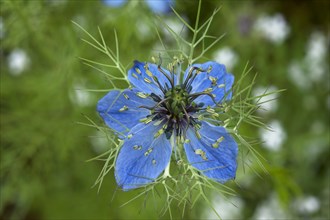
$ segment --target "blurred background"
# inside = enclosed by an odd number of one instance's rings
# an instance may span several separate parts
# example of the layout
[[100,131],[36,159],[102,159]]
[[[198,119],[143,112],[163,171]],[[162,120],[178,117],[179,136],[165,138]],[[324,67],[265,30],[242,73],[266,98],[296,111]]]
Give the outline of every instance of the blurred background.
[[[129,67],[135,59],[149,62],[152,55],[157,55],[160,44],[155,31],[155,24],[168,48],[174,48],[175,41],[157,20],[157,15],[179,34],[190,40],[191,34],[168,9],[168,5],[159,2],[133,1],[126,2],[53,0],[35,1],[0,1],[0,12],[1,110],[0,219],[169,219],[168,214],[160,217],[151,201],[145,205],[142,197],[123,207],[119,207],[137,194],[137,191],[125,192],[117,191],[112,171],[106,177],[99,193],[92,186],[103,166],[102,162],[85,162],[110,148],[110,143],[94,128],[79,124],[88,122],[83,115],[87,115],[99,125],[103,122],[94,110],[97,102],[106,92],[92,92],[88,89],[110,90],[110,85],[103,75],[82,63],[79,57],[110,63],[105,56],[81,40],[88,37],[70,21],[75,21],[99,39],[97,27],[101,29],[107,44],[114,49],[114,28],[118,34],[122,63]],[[330,102],[329,53],[329,0],[303,1],[206,1],[202,3],[201,21],[205,21],[216,7],[222,7],[210,29],[211,35],[227,35],[207,53],[207,59],[224,63],[229,71],[239,78],[247,62],[253,67],[249,80],[258,72],[257,84],[252,93],[258,95],[264,92],[285,89],[281,94],[266,98],[276,100],[262,105],[263,110],[256,112],[275,131],[271,132],[246,125],[240,130],[241,134],[263,141],[256,148],[268,161],[269,174],[265,174],[254,161],[249,161],[250,168],[239,167],[235,184],[228,183],[237,191],[237,196],[225,199],[219,195],[210,198],[223,219],[329,219],[330,176],[329,169],[330,154],[329,121]],[[194,25],[198,1],[174,0],[170,3],[189,24]],[[211,209],[201,201],[198,205],[185,211],[185,219],[216,219]],[[181,211],[173,202],[173,215],[180,217]]]

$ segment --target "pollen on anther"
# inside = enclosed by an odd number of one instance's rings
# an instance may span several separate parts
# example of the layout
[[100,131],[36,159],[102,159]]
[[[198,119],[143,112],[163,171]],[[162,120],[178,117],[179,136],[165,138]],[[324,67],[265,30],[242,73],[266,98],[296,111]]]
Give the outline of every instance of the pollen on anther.
[[129,96],[127,94],[123,93],[123,95],[125,98],[125,99],[129,100]]
[[144,156],[148,156],[153,150],[154,149],[150,148],[144,153]]
[[213,149],[214,148],[218,148],[220,143],[224,140],[224,138],[222,135],[221,137],[217,139],[215,143],[212,144]]
[[147,124],[151,122],[153,120],[149,117],[147,118],[143,118],[139,120],[141,122]]
[[119,112],[123,112],[128,110],[128,106],[124,105],[123,107],[119,109]]
[[209,93],[212,92],[213,89],[212,88],[208,88],[204,90],[205,93]]
[[145,82],[150,84],[151,82],[151,80],[147,78],[144,78],[144,80]]
[[217,83],[217,78],[210,76],[209,77],[210,82],[211,80],[212,86],[215,86]]
[[207,72],[208,73],[210,73],[212,70],[212,66],[209,66]]
[[138,79],[138,76],[134,73],[132,73],[132,76],[137,79]]
[[134,145],[133,148],[135,150],[141,150],[142,148],[142,146],[140,145]]
[[141,74],[141,73],[140,69],[136,68],[135,67],[135,71],[139,74]]
[[153,74],[151,72],[151,70],[150,72],[147,68],[146,71],[146,72],[149,77],[153,77]]
[[141,98],[147,98],[148,96],[148,95],[142,92],[138,92],[135,94]]
[[156,160],[154,158],[152,161],[153,166],[154,165],[156,165]]
[[206,154],[203,150],[199,149],[196,149],[195,152],[195,154],[201,156],[203,160],[208,160],[207,156],[206,158]]

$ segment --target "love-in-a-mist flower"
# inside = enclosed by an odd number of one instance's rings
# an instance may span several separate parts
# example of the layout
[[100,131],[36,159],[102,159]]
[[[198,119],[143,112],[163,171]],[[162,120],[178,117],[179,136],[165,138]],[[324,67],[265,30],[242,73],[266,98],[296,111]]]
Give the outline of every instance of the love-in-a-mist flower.
[[[217,110],[222,108],[226,101],[230,100],[232,96],[231,88],[234,81],[233,75],[227,73],[224,65],[214,62],[208,62],[201,64],[194,64],[188,67],[184,74],[180,74],[180,62],[172,63],[167,70],[159,65],[135,61],[133,66],[128,72],[128,78],[133,87],[121,91],[115,90],[111,91],[98,102],[97,110],[107,125],[117,133],[123,142],[115,163],[115,177],[118,185],[125,191],[143,186],[156,180],[163,172],[168,173],[172,153],[176,160],[185,160],[202,174],[218,182],[223,183],[235,177],[237,166],[236,159],[238,151],[237,143],[224,127],[213,125],[203,119],[209,117],[219,117]],[[186,157],[181,152],[185,151]]]

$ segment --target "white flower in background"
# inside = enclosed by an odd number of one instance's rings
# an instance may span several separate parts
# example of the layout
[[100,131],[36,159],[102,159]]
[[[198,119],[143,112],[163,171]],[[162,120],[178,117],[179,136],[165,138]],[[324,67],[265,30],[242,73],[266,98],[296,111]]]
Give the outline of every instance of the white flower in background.
[[138,31],[137,37],[141,40],[145,40],[153,36],[152,29],[152,24],[144,20],[137,20],[135,25],[136,29],[137,33]]
[[251,219],[262,220],[267,220],[292,219],[289,215],[281,206],[277,197],[275,193],[272,193],[268,199],[259,205]]
[[329,84],[326,74],[328,65],[326,58],[328,48],[327,41],[325,36],[319,32],[313,32],[307,44],[306,54],[303,60],[299,61],[294,61],[289,65],[288,70],[289,77],[296,86],[302,90],[309,90],[312,88],[313,82],[324,82]]
[[[257,104],[258,102],[260,106],[260,107],[257,111],[260,113],[264,114],[276,111],[278,106],[278,99],[277,101],[278,94],[276,93],[274,93],[269,95],[261,97],[260,99],[255,100]],[[271,86],[268,88],[260,86],[257,87],[252,90],[253,96],[261,96],[261,95],[269,93],[274,92],[279,89],[276,88],[278,87],[272,86]]]
[[320,205],[320,201],[317,197],[313,196],[307,196],[300,198],[296,199],[293,203],[293,207],[301,214],[312,214],[316,212],[320,209],[321,203]]
[[235,66],[238,61],[238,57],[236,53],[229,47],[225,47],[218,50],[213,54],[214,60],[218,62],[219,63],[224,64],[229,71],[231,71],[234,66]]
[[3,39],[5,35],[5,28],[4,24],[3,19],[4,18],[0,17],[0,39]]
[[[224,198],[218,195],[217,195],[213,197],[212,201],[212,205],[217,212],[221,217],[223,219],[241,219],[242,215],[241,211],[242,211],[244,205],[243,201],[239,198],[235,197]],[[213,211],[208,208],[204,210],[203,214],[202,219],[210,219],[208,220],[218,219],[217,215]]]
[[262,145],[266,148],[272,151],[278,151],[281,149],[283,141],[286,139],[286,134],[281,124],[278,120],[274,120],[268,124],[268,128],[269,126],[271,130],[267,130],[262,128],[260,128],[259,132],[263,143]]
[[[173,18],[174,17],[169,17],[164,20],[164,22],[168,27],[172,29],[174,33],[175,33],[183,38],[186,38],[187,36],[187,29],[183,24],[182,22],[177,19]],[[175,40],[173,36],[169,30],[165,27],[163,27],[163,32],[165,36],[165,39],[168,40],[174,41]],[[162,23],[161,25],[163,25]]]
[[319,81],[324,80],[324,76],[326,75],[326,66],[327,64],[325,58],[326,58],[327,50],[328,47],[326,38],[322,33],[318,32],[313,32],[311,36],[307,45],[307,49],[305,59],[306,66],[308,67],[309,76],[310,80],[315,81]]
[[109,143],[104,133],[100,131],[96,131],[90,138],[91,143],[93,151],[97,154],[100,154],[105,152],[108,148],[109,147]]
[[70,99],[72,102],[72,103],[82,107],[90,106],[95,104],[95,99],[92,92],[86,91],[86,88],[83,83],[75,83],[73,87],[74,87],[71,91],[69,95]]
[[14,49],[9,55],[8,60],[8,64],[9,70],[11,74],[17,76],[22,74],[24,70],[25,70],[28,68],[30,61],[29,57],[28,56],[24,50],[20,49]]
[[293,61],[288,67],[288,74],[289,78],[296,86],[302,90],[308,90],[311,88],[312,84],[308,76],[308,73],[305,72],[304,69],[301,64],[297,61]]
[[254,29],[261,34],[267,39],[272,42],[278,44],[280,44],[286,39],[290,32],[290,28],[287,23],[283,15],[279,14],[275,14],[274,16],[266,16],[264,15],[259,17],[256,21],[254,25]]

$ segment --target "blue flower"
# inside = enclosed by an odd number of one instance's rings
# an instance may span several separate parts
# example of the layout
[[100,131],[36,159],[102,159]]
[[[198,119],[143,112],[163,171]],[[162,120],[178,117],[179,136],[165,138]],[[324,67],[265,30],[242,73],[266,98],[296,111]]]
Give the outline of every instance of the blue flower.
[[[167,13],[171,11],[171,8],[173,5],[174,0],[145,0],[145,2],[153,12],[160,14],[163,13]],[[109,6],[114,7],[119,7],[123,5],[128,1],[126,0],[103,0],[104,3]]]
[[185,72],[184,76],[180,78],[180,74],[174,73],[173,64],[170,71],[154,64],[135,61],[133,66],[128,72],[128,78],[133,87],[121,91],[115,90],[110,92],[98,102],[97,110],[108,126],[119,135],[123,142],[115,163],[115,177],[118,185],[124,190],[128,190],[140,187],[153,182],[165,169],[169,165],[172,151],[183,151],[182,145],[189,163],[204,175],[218,182],[223,183],[235,177],[237,166],[236,160],[238,151],[237,144],[225,128],[211,124],[202,119],[208,115],[217,116],[215,108],[219,108],[232,97],[231,87],[234,81],[233,75],[227,73],[224,65],[213,62],[192,65]]

